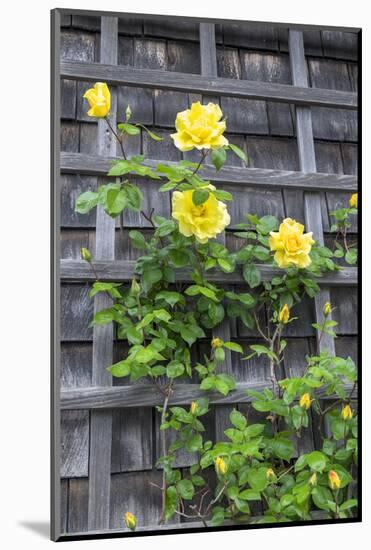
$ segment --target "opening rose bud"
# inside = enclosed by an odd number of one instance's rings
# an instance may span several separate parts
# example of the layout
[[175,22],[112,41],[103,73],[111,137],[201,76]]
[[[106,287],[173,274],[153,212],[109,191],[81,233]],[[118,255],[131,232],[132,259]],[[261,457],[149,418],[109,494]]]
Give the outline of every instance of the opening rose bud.
[[111,105],[111,95],[108,87],[106,83],[99,82],[95,83],[93,88],[87,90],[83,96],[88,102],[90,106],[90,110],[87,112],[88,116],[98,118],[105,118],[109,114]]
[[313,473],[309,480],[309,484],[312,486],[318,485],[317,484],[317,474],[315,473]]
[[222,347],[223,343],[223,341],[219,338],[213,338],[211,342],[211,345],[213,349],[219,348]]
[[215,465],[216,473],[219,475],[224,475],[227,471],[227,465],[223,458],[221,457],[217,457],[215,461]]
[[80,252],[81,256],[82,259],[88,262],[91,262],[92,258],[90,251],[86,248],[81,248]]
[[355,193],[354,195],[353,193],[349,201],[349,206],[352,208],[358,208],[358,193]]
[[133,531],[136,529],[137,523],[137,519],[135,515],[130,512],[126,512],[124,517],[125,521],[126,527]]
[[273,469],[272,468],[268,468],[266,472],[266,477],[268,480],[272,480],[275,476],[275,473]]
[[309,393],[304,393],[300,398],[299,403],[300,407],[306,410],[307,410],[310,408],[311,404],[311,399]]
[[330,470],[328,476],[329,481],[329,485],[332,490],[336,490],[340,488],[341,482],[341,481],[338,475],[334,470]]
[[326,302],[323,308],[323,312],[325,316],[331,315],[330,314],[332,310],[331,305],[331,303],[330,302]]
[[289,320],[290,316],[290,310],[288,306],[288,304],[285,304],[280,311],[278,316],[280,323],[285,324],[287,324]]
[[351,420],[353,416],[353,412],[349,404],[347,404],[342,408],[341,415],[344,421],[345,420]]
[[190,410],[193,415],[196,413],[197,409],[197,403],[193,401],[191,404]]

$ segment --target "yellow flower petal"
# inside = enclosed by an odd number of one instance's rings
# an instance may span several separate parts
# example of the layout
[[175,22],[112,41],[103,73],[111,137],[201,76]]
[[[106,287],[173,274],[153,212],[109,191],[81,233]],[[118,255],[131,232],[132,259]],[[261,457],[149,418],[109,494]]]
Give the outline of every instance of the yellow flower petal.
[[275,252],[274,258],[279,267],[284,269],[292,265],[302,268],[308,267],[311,263],[310,252],[312,246],[315,242],[312,237],[312,232],[304,234],[304,226],[291,218],[287,218],[280,224],[279,231],[270,233],[269,242],[270,249]]

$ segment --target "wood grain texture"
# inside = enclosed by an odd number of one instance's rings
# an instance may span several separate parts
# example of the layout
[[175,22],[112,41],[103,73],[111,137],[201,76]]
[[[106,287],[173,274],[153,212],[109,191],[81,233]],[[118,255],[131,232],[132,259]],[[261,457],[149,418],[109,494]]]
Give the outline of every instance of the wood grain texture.
[[73,80],[96,81],[103,80],[112,85],[125,85],[149,88],[158,88],[175,91],[227,96],[231,98],[238,98],[266,100],[303,105],[312,105],[342,108],[352,110],[357,108],[357,95],[352,92],[343,92],[335,90],[327,90],[269,83],[231,80],[220,78],[212,78],[195,75],[190,80],[189,75],[173,72],[151,69],[141,69],[122,66],[118,67],[110,64],[89,63],[81,61],[71,61],[67,60],[61,62],[61,77]]
[[[353,175],[346,175],[313,173],[305,173],[287,170],[273,170],[254,168],[242,168],[229,166],[223,167],[216,175],[211,166],[205,165],[202,175],[206,178],[212,178],[216,183],[271,187],[280,188],[292,188],[322,190],[344,190],[355,191],[357,187],[357,178]],[[111,164],[111,159],[103,156],[88,155],[76,153],[61,152],[61,171],[66,174],[84,174],[99,175],[106,174]],[[160,161],[148,159],[145,164],[155,167]],[[92,186],[92,179],[86,187]],[[76,197],[80,191],[76,190]]]
[[[306,107],[296,106],[296,126],[298,145],[300,167],[303,172],[316,172],[316,167],[312,123],[312,117],[310,108]],[[303,33],[299,31],[289,30],[289,41],[290,59],[292,78],[294,85],[304,86],[308,86],[308,81],[307,70],[304,53]],[[307,231],[309,228],[313,233],[313,238],[320,244],[324,244],[324,238],[321,211],[321,199],[319,194],[313,192],[304,194],[304,211]],[[325,303],[330,302],[330,294],[328,288],[322,288],[319,293],[315,296],[314,301],[316,316],[316,322],[320,324],[323,320],[323,310]],[[330,354],[335,354],[334,338],[324,333],[320,339],[317,331],[318,341],[318,346],[320,351],[328,350]]]
[[[109,524],[110,481],[111,463],[112,425],[112,415],[110,411],[92,411],[90,422],[89,488],[88,507],[88,529],[99,529],[108,528]],[[110,388],[113,379],[105,368],[112,364],[113,350],[113,327],[111,323],[107,325],[95,325],[93,331],[93,345],[92,384]],[[105,214],[102,208],[98,207],[96,213],[97,217],[96,228],[96,244],[95,257],[104,260],[114,260],[114,247],[115,221]],[[101,17],[101,63],[117,63],[118,19],[113,17]],[[116,153],[116,144],[112,135],[107,130],[105,120],[98,120],[98,152],[113,157]],[[110,305],[111,301],[105,294],[98,294],[94,300],[94,313]],[[111,89],[111,122],[115,127],[116,123],[117,96],[115,91]]]
[[[129,260],[103,261],[97,260],[93,262],[99,278],[101,281],[128,281],[132,279],[134,273],[135,261]],[[61,259],[61,278],[66,281],[78,281],[80,280],[91,281],[95,280],[90,268],[81,260]],[[357,268],[347,267],[336,272],[327,274],[318,279],[318,284],[325,286],[353,286],[357,284]],[[208,280],[222,283],[233,284],[244,283],[241,271],[237,269],[233,274],[226,274],[222,272],[208,271]],[[272,277],[281,273],[279,270],[263,265],[259,265],[263,280],[270,280]],[[176,274],[176,281],[191,282],[190,271],[185,269],[177,269]]]

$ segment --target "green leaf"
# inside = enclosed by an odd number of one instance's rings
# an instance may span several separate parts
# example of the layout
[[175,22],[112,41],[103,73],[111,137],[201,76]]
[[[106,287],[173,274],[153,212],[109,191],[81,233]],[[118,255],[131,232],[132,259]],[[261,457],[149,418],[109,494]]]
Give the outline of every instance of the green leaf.
[[246,489],[239,493],[239,498],[243,500],[252,501],[262,500],[261,494],[259,492],[252,489]]
[[124,187],[124,191],[126,195],[127,199],[127,206],[131,211],[139,212],[140,210],[143,198],[143,194],[141,190],[137,186],[133,184],[127,183]]
[[244,429],[247,425],[247,421],[245,417],[240,412],[235,409],[230,413],[230,420],[233,425],[240,430],[244,430]]
[[112,217],[118,216],[124,209],[128,203],[127,195],[123,188],[117,188],[113,189],[110,189],[107,191],[106,198],[104,205],[103,205],[106,212],[108,214]]
[[224,509],[221,507],[214,507],[212,513],[212,517],[209,523],[213,526],[217,526],[221,525],[224,521],[225,516],[224,513]]
[[213,191],[214,196],[219,200],[224,201],[233,201],[233,195],[230,193],[226,191],[222,190],[217,190]]
[[172,233],[176,228],[175,222],[172,220],[165,220],[160,226],[156,228],[155,232],[155,236],[163,237],[168,235]]
[[156,294],[155,301],[163,300],[167,303],[172,307],[178,303],[184,304],[185,302],[183,295],[179,293],[174,291],[163,290]]
[[166,489],[165,509],[165,520],[168,521],[174,514],[177,508],[179,499],[177,491],[175,487],[176,486],[171,486]]
[[190,258],[187,250],[170,249],[169,254],[169,258],[176,268],[180,268],[189,265]]
[[258,468],[250,468],[247,475],[247,479],[252,489],[257,492],[261,492],[267,487],[268,483],[267,474],[266,476],[267,468],[265,467],[260,467]]
[[75,212],[82,214],[86,214],[87,213],[98,204],[99,197],[99,193],[91,191],[87,191],[78,196],[75,207]]
[[339,509],[341,510],[339,511],[344,511],[354,507],[358,506],[358,500],[356,499],[349,499],[340,505]]
[[133,125],[128,123],[119,123],[117,126],[119,130],[123,133],[127,133],[129,135],[137,135],[140,133],[140,129]]
[[225,163],[227,156],[225,149],[222,147],[218,149],[214,149],[211,154],[211,160],[217,171],[219,171]]
[[149,268],[144,270],[142,275],[143,281],[147,286],[149,288],[162,279],[163,273],[162,275],[162,270],[158,268]]
[[193,204],[197,206],[201,205],[207,201],[209,197],[210,193],[207,189],[201,189],[196,189],[192,194],[192,198]]
[[192,452],[196,452],[202,448],[202,436],[199,434],[194,434],[186,441],[186,445],[185,446],[187,451]]
[[266,215],[259,219],[258,224],[257,222],[256,227],[257,231],[263,235],[266,235],[278,228],[279,223],[277,219],[274,216],[270,215]]
[[243,353],[243,349],[240,344],[238,344],[234,342],[224,342],[223,346],[228,349],[232,351],[234,351],[238,353]]
[[348,250],[345,255],[345,260],[348,264],[353,265],[357,263],[358,255],[358,254],[357,250],[353,248],[353,249]]
[[131,367],[130,369],[130,364],[127,360],[123,360],[111,366],[107,369],[114,377],[124,377],[129,375],[130,373]]
[[222,270],[227,273],[230,273],[234,271],[234,264],[223,258],[218,258],[217,261]]
[[129,236],[133,243],[136,249],[143,250],[147,248],[147,243],[143,235],[143,234],[136,230],[132,230],[129,232]]
[[108,308],[98,311],[94,316],[92,324],[95,325],[107,324],[113,321],[115,316],[115,312],[113,308]]
[[245,264],[243,268],[243,276],[246,282],[249,284],[250,288],[255,288],[260,285],[261,281],[261,274],[259,270],[255,265],[251,264]]
[[306,461],[310,468],[318,472],[322,472],[326,466],[327,462],[327,458],[322,452],[318,451],[313,451],[306,456]]
[[166,370],[167,376],[170,378],[175,378],[181,376],[184,372],[185,368],[183,364],[175,360],[171,362],[167,366]]
[[236,385],[234,378],[232,376],[225,374],[218,374],[215,378],[215,388],[223,395],[228,395],[229,391],[235,389]]
[[247,156],[243,150],[237,146],[231,143],[229,143],[228,148],[229,149],[246,164],[247,164],[248,160]]
[[143,124],[137,123],[137,127],[138,126],[142,127],[153,140],[158,142],[163,140],[165,138],[162,138],[153,132],[151,131],[145,126]]
[[294,444],[292,440],[282,436],[278,436],[273,440],[272,445],[272,451],[275,456],[286,461],[290,460],[294,454],[295,450],[294,448]]
[[182,479],[182,480],[178,482],[176,486],[179,493],[182,498],[186,500],[191,500],[195,494],[195,490],[193,484],[190,480],[184,479]]
[[131,344],[136,345],[141,344],[143,341],[143,333],[134,326],[132,326],[127,330],[126,335],[126,336],[128,340]]

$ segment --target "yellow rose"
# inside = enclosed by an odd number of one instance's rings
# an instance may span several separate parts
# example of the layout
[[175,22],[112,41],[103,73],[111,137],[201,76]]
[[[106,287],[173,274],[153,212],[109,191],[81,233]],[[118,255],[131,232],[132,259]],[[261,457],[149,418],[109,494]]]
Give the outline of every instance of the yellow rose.
[[311,404],[311,399],[309,393],[304,393],[300,398],[299,403],[300,407],[306,410],[307,410],[310,408]]
[[330,470],[328,474],[329,483],[330,487],[332,490],[339,489],[341,484],[341,481],[338,475],[334,470]]
[[287,324],[289,320],[290,316],[290,311],[287,303],[282,308],[279,313],[279,319],[280,323]]
[[89,117],[93,117],[100,118],[105,117],[109,114],[111,102],[111,97],[109,89],[106,83],[98,82],[94,84],[94,87],[86,91],[83,97],[87,100],[91,108],[87,113]]
[[323,310],[324,315],[326,316],[330,315],[330,314],[332,310],[331,304],[330,302],[326,302],[324,305]]
[[182,151],[188,151],[195,148],[200,149],[216,149],[229,144],[228,140],[222,135],[226,128],[226,121],[220,121],[223,113],[218,105],[211,103],[207,105],[201,105],[199,101],[192,104],[191,108],[178,113],[176,118],[175,125],[177,132],[171,135],[176,147]]
[[215,348],[219,348],[223,346],[223,341],[219,338],[216,337],[212,339],[211,344],[212,348],[217,349]]
[[215,465],[216,473],[219,475],[224,475],[227,471],[227,465],[223,458],[219,457],[217,457],[215,461]]
[[268,468],[266,472],[266,477],[269,481],[273,479],[274,477],[275,479],[275,473],[273,469],[272,468]]
[[80,249],[81,257],[84,260],[88,262],[91,262],[92,258],[90,251],[86,248],[85,249],[84,247]]
[[179,221],[179,230],[184,236],[189,237],[194,235],[200,243],[205,243],[211,238],[215,238],[230,222],[230,217],[228,213],[226,205],[222,202],[217,200],[215,196],[211,193],[206,201],[200,205],[194,205],[192,198],[194,190],[183,191],[185,192],[175,191],[172,198],[172,217]]
[[295,265],[300,268],[308,267],[311,263],[309,255],[312,246],[315,242],[312,238],[312,232],[304,234],[304,226],[290,218],[286,218],[280,225],[278,232],[270,232],[269,244],[271,250],[275,252],[274,258],[280,268],[286,268],[291,265]]
[[125,521],[126,527],[133,531],[136,529],[137,523],[137,519],[134,514],[133,514],[130,512],[126,512],[124,517]]
[[315,473],[313,473],[309,480],[309,484],[312,486],[316,486],[317,484],[317,474]]
[[351,420],[353,416],[353,412],[349,404],[347,404],[342,408],[341,415],[344,421],[345,420]]
[[353,208],[358,208],[358,193],[355,193],[354,195],[353,193],[349,201],[349,206]]

